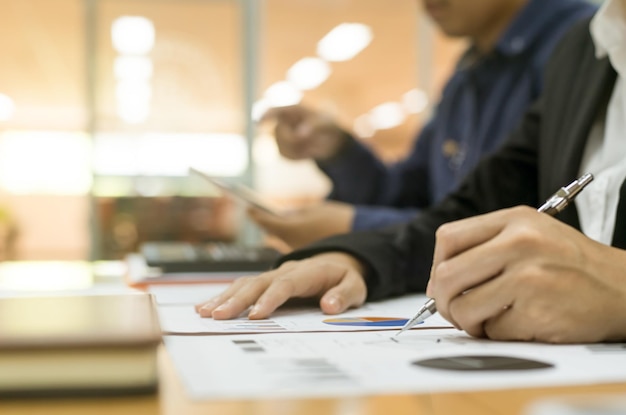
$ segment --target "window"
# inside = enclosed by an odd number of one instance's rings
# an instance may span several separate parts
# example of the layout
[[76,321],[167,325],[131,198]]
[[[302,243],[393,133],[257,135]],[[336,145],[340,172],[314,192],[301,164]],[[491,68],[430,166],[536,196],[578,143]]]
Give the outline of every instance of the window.
[[435,33],[415,0],[263,0],[7,0],[0,15],[0,54],[11,57],[0,68],[0,210],[9,211],[17,224],[16,257],[22,259],[85,259],[120,258],[146,238],[254,240],[257,235],[245,222],[245,216],[202,181],[186,177],[188,165],[255,186],[268,197],[287,204],[300,205],[324,197],[329,185],[311,163],[287,161],[279,156],[268,125],[257,125],[254,121],[266,106],[298,102],[327,111],[389,162],[400,158],[413,141],[459,49]]

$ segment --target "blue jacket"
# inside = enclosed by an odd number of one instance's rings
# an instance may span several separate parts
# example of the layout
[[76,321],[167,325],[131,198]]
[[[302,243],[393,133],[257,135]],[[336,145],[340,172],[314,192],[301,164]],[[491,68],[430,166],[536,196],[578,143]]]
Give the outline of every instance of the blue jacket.
[[509,26],[490,54],[479,57],[471,46],[458,62],[455,72],[446,85],[432,118],[420,132],[408,157],[401,162],[386,166],[366,147],[352,137],[339,155],[331,161],[317,164],[333,183],[333,188],[328,198],[357,205],[352,230],[370,229],[401,222],[407,222],[422,209],[438,202],[454,190],[467,173],[472,170],[483,156],[494,151],[520,121],[525,111],[538,96],[542,88],[543,69],[556,43],[573,24],[594,14],[596,7],[582,0],[530,0]]

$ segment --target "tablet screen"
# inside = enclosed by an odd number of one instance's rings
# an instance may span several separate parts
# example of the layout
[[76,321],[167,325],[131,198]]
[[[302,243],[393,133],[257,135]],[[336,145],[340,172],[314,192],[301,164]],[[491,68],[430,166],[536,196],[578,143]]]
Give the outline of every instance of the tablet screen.
[[229,183],[220,179],[212,177],[203,172],[194,168],[189,168],[189,172],[203,178],[229,194],[246,203],[254,207],[274,215],[280,216],[280,213],[274,208],[270,206],[265,202],[262,199],[254,190],[241,184],[235,183]]

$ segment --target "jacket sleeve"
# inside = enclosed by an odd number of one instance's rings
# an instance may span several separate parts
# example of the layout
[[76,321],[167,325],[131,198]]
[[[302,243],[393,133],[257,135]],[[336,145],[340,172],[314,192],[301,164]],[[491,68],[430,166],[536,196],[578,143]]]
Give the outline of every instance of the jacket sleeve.
[[354,217],[351,230],[356,231],[375,229],[395,224],[408,222],[420,212],[420,209],[410,208],[401,208],[381,206],[356,205]]
[[[580,63],[581,49],[594,47],[588,34],[588,20],[574,27],[555,50],[546,69],[543,93],[525,114],[520,125],[493,154],[483,159],[463,181],[458,189],[437,205],[424,211],[408,223],[379,230],[341,235],[322,240],[308,247],[285,256],[279,262],[307,257],[326,251],[339,251],[349,253],[361,261],[366,267],[365,278],[368,290],[368,300],[374,300],[411,291],[423,291],[428,281],[435,241],[435,231],[443,223],[518,205],[537,206],[541,200],[539,195],[551,177],[539,176],[540,163],[553,163],[555,158],[561,154],[558,146],[572,140],[568,130],[562,128],[569,125],[572,119],[580,116],[579,111],[580,105],[572,104],[572,95],[577,96],[584,88],[579,88],[605,72],[589,70],[581,73],[577,69],[585,63],[597,62],[591,52],[583,58],[588,60]],[[577,164],[575,159],[570,158],[560,163]],[[615,75],[613,71],[607,79],[614,79]],[[568,112],[563,109],[569,106],[573,108]],[[563,86],[563,79],[569,80]]]
[[332,183],[332,191],[327,198],[348,203],[373,207],[380,206],[400,208],[409,207],[418,208],[427,206],[429,197],[428,184],[428,146],[431,140],[432,128],[430,122],[422,130],[418,136],[411,152],[408,157],[394,164],[386,165],[379,159],[366,147],[350,136],[348,143],[337,157],[332,160],[318,164],[319,168],[328,176]]
[[379,230],[353,233],[327,238],[283,257],[280,262],[308,257],[322,252],[337,251],[349,253],[365,264],[367,271],[365,277],[368,289],[368,301],[413,291],[424,291],[428,281],[435,241],[435,231],[441,224],[494,210],[522,204],[535,206],[537,202],[537,146],[543,101],[539,100],[526,114],[521,125],[498,151],[481,162],[473,172],[469,174],[458,189],[436,206],[424,211],[408,223]]

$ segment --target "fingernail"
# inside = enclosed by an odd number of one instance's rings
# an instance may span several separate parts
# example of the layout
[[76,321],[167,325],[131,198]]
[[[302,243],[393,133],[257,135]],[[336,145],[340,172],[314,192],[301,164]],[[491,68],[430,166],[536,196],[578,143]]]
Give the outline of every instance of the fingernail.
[[327,303],[331,308],[335,309],[335,310],[340,308],[340,302],[339,298],[335,296],[332,296],[327,299]]
[[214,307],[217,303],[218,302],[217,299],[211,299],[203,304],[203,305],[199,308],[204,310],[207,309]]
[[218,312],[222,311],[226,309],[232,304],[233,300],[232,297],[225,302],[220,305],[213,310],[215,313],[216,311]]
[[434,288],[435,283],[434,282],[434,265],[431,269],[429,277],[429,281],[428,281],[426,289],[426,293],[428,296],[432,296],[432,291]]
[[215,306],[214,302],[213,304],[206,304],[199,308],[197,311],[200,315],[200,316],[205,317],[210,316],[213,310],[214,305]]
[[256,303],[251,309],[249,313],[249,316],[251,316],[259,313],[260,309],[262,308],[260,304]]
[[223,304],[217,307],[212,311],[216,312],[219,312],[225,310],[227,308],[227,304]]

